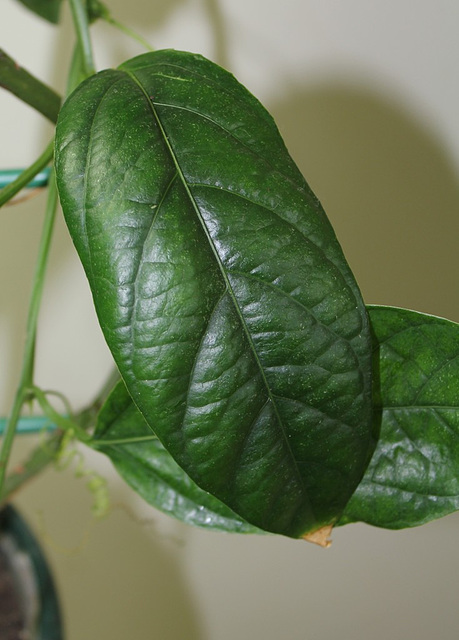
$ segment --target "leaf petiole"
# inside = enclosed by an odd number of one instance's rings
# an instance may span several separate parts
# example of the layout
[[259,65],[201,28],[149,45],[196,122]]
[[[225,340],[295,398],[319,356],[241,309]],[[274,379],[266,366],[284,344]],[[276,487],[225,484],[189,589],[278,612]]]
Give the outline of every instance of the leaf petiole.
[[28,313],[24,354],[20,380],[9,419],[6,426],[0,453],[0,495],[1,495],[7,467],[18,422],[23,404],[28,399],[29,391],[32,381],[38,315],[43,291],[44,276],[48,261],[49,251],[57,206],[57,190],[53,172],[51,176],[44,222],[37,261]]
[[114,27],[132,39],[136,41],[141,45],[148,51],[154,51],[153,47],[149,43],[148,41],[135,31],[119,22],[115,19],[109,14],[107,15],[103,15],[102,17],[106,22]]
[[95,68],[91,41],[89,31],[89,24],[85,0],[69,0],[75,29],[82,59],[82,68],[85,76],[88,77],[95,74]]
[[159,439],[153,434],[150,436],[142,436],[130,438],[113,439],[105,440],[93,440],[87,443],[93,447],[93,448],[104,447],[112,445],[122,445],[135,444]]

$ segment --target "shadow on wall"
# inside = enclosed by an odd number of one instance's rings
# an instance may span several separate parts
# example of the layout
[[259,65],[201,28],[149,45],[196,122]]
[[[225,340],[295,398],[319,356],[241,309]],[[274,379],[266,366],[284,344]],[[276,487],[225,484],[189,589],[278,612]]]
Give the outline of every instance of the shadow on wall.
[[64,613],[67,617],[68,627],[75,629],[69,638],[109,638],[113,640],[121,640],[148,637],[164,640],[176,640],[183,637],[189,640],[203,640],[198,619],[199,614],[193,601],[193,591],[186,581],[179,563],[183,555],[177,542],[165,540],[158,535],[152,535],[152,527],[140,524],[122,511],[115,511],[106,521],[94,524],[88,545],[80,554],[66,559],[56,558],[64,577],[61,591],[62,597],[67,603]]
[[[18,496],[17,504],[40,539],[54,572],[61,602],[68,640],[101,639],[119,640],[149,638],[161,640],[203,640],[204,636],[199,619],[199,610],[183,566],[186,556],[187,527],[153,510],[149,511],[146,519],[139,520],[132,508],[133,493],[120,479],[110,482],[110,499],[112,510],[102,520],[96,520],[90,510],[93,499],[84,481],[75,477],[71,468],[62,472],[50,468]],[[30,445],[26,436],[19,444],[25,451]],[[103,473],[107,475],[110,463]]]
[[333,225],[347,258],[368,303],[408,307],[459,321],[459,297],[457,293],[457,238],[459,234],[459,184],[457,171],[435,134],[402,106],[367,87],[343,84],[342,80],[329,79],[326,83],[291,90],[285,99],[270,106],[289,150],[312,188],[321,201]]

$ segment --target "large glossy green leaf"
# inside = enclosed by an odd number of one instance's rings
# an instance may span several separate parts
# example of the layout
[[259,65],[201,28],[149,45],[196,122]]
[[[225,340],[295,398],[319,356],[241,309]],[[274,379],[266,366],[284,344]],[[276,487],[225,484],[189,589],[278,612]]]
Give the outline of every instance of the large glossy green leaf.
[[23,5],[41,17],[54,24],[58,24],[62,0],[17,0]]
[[116,385],[99,414],[94,435],[93,446],[107,455],[126,482],[150,504],[162,511],[192,525],[212,529],[236,533],[260,533],[260,531],[243,520],[217,499],[198,487],[175,462],[148,426],[143,417],[132,401],[122,381]]
[[161,51],[137,57],[115,70],[103,71],[79,86],[60,111],[56,142],[56,165],[58,184],[65,217],[90,282],[101,327],[132,398],[167,450],[194,481],[257,527],[297,537],[335,521],[361,478],[373,445],[371,415],[371,344],[365,307],[332,229],[322,209],[289,156],[273,120],[253,96],[228,73],[200,56],[174,51]]
[[381,434],[374,454],[363,480],[346,508],[341,524],[358,521],[393,529],[419,525],[459,509],[459,325],[443,319],[407,310],[387,307],[369,307],[370,317],[375,337],[375,371],[379,371],[379,379],[375,378],[375,419],[381,422]]

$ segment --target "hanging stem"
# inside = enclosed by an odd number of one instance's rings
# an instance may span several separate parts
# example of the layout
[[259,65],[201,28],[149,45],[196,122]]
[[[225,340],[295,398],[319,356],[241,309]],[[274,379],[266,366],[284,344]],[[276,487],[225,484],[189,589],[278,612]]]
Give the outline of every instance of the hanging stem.
[[20,382],[18,387],[9,419],[6,426],[0,454],[0,496],[1,494],[7,466],[11,451],[15,433],[22,407],[29,394],[29,389],[32,385],[37,324],[44,283],[44,276],[48,260],[49,252],[57,205],[57,190],[53,174],[51,174],[47,205],[34,278],[26,328],[26,338]]
[[[31,389],[33,385],[33,377],[37,324],[44,283],[44,279],[49,253],[57,206],[58,194],[53,170],[50,171],[48,197],[42,233],[33,283],[26,328],[26,339],[20,380],[9,419],[6,424],[0,452],[0,496],[5,495],[3,490],[7,467],[18,423],[23,405],[31,396]],[[27,169],[12,183],[0,191],[0,205],[5,203],[33,178],[53,157],[54,139],[39,159]],[[78,47],[73,57],[68,79],[67,94],[71,91],[78,83],[83,62],[80,54],[82,47]],[[40,464],[35,466],[42,467],[50,461],[51,456],[38,456]],[[86,413],[78,422],[79,427],[86,425]],[[82,8],[80,0],[69,0]],[[80,429],[75,430],[82,436]]]
[[101,17],[106,21],[106,22],[116,28],[123,33],[132,39],[136,41],[141,45],[148,51],[152,51],[154,50],[148,41],[129,27],[126,26],[114,19],[111,15],[108,14]]
[[87,13],[85,0],[69,0],[71,8],[74,25],[82,58],[82,65],[84,74],[87,78],[95,73],[95,67],[93,57],[92,46],[90,38],[88,17]]

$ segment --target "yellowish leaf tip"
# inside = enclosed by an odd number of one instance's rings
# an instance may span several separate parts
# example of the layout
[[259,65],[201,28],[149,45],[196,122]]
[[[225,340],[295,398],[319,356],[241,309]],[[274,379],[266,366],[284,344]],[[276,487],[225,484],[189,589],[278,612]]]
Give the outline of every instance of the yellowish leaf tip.
[[327,525],[317,530],[304,535],[303,539],[307,541],[318,545],[324,548],[330,547],[332,543],[330,536],[334,525]]

